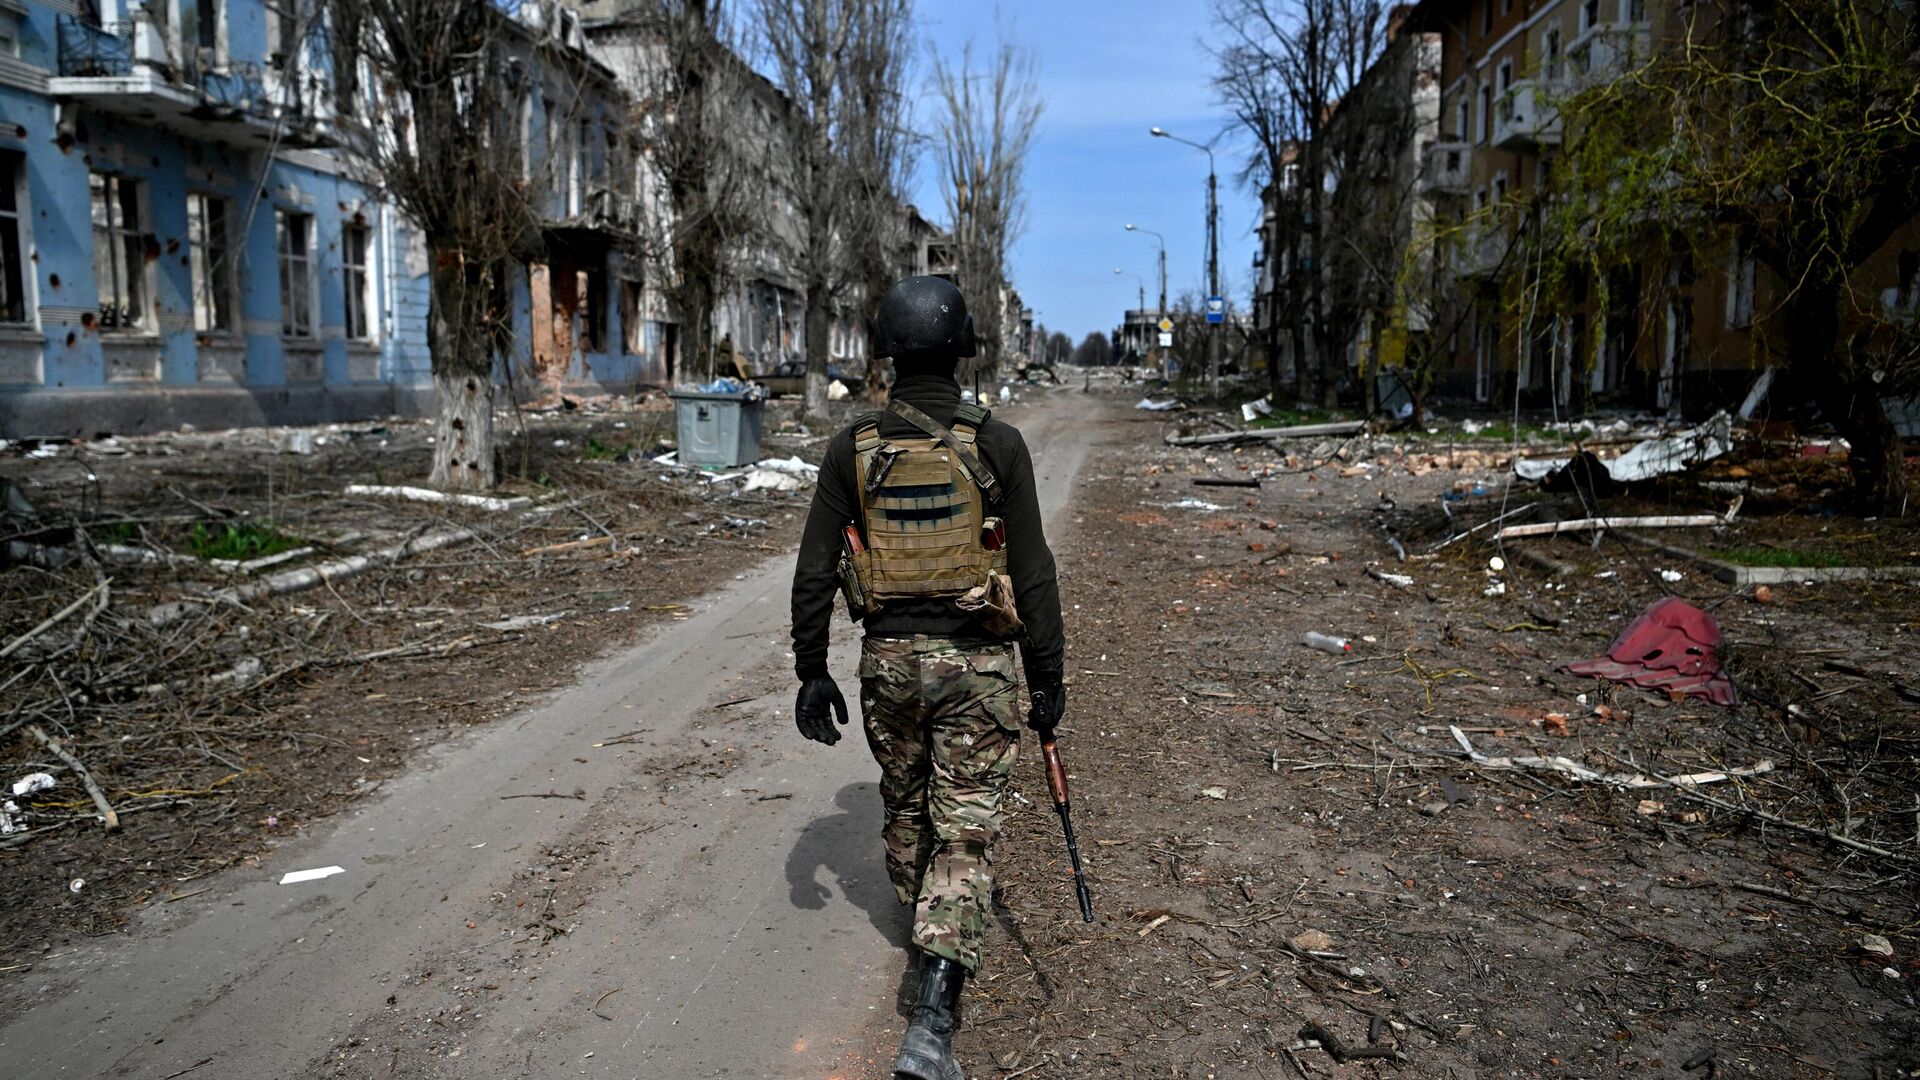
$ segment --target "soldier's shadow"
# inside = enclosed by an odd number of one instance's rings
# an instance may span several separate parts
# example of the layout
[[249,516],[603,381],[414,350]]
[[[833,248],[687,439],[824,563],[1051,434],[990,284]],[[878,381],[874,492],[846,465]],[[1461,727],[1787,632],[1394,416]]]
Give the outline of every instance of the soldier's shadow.
[[[785,870],[794,907],[822,911],[834,896],[827,882],[837,884],[843,897],[866,914],[871,924],[892,944],[903,949],[910,943],[912,911],[897,901],[886,873],[880,835],[882,816],[878,784],[868,782],[845,785],[834,797],[839,812],[819,817],[805,828],[789,855]],[[823,883],[821,869],[827,872]]]

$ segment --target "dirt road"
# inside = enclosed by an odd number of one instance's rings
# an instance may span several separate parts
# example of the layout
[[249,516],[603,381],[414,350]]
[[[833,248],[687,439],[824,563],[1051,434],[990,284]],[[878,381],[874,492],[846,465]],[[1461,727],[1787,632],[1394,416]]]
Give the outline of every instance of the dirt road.
[[[0,1055],[11,1075],[236,1078],[315,1076],[863,1077],[881,1073],[899,1026],[893,1009],[906,927],[880,867],[874,766],[856,736],[829,751],[792,734],[786,598],[790,559],[774,556],[640,646],[590,667],[577,686],[530,712],[434,750],[380,794],[257,866],[211,878],[211,888],[143,915],[131,940],[103,940],[39,962],[31,973],[38,1000],[0,1027]],[[1057,519],[1092,437],[1080,395],[1066,390],[1014,414],[1035,452],[1044,504]],[[837,641],[833,664],[843,686],[852,686],[852,634]],[[336,874],[282,885],[286,872],[338,867]]]

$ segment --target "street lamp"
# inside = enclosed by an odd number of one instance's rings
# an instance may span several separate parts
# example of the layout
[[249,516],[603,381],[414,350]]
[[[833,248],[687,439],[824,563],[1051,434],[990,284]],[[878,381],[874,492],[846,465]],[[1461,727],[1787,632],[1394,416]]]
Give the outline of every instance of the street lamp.
[[1155,231],[1139,227],[1131,222],[1123,226],[1127,231],[1140,233],[1154,237],[1159,247],[1158,263],[1159,277],[1159,313],[1164,315],[1166,311],[1166,255],[1163,235]]
[[1139,287],[1139,301],[1142,314],[1144,317],[1144,280],[1141,276],[1134,272],[1126,271],[1119,267],[1115,267],[1112,272],[1116,275],[1128,274],[1135,277]]
[[[1209,146],[1193,142],[1175,135],[1156,125],[1150,129],[1151,136],[1169,139],[1205,152],[1209,161],[1209,171],[1207,195],[1207,262],[1209,298],[1219,296],[1217,221],[1217,173],[1213,152]],[[1221,344],[1221,324],[1209,322],[1209,377],[1211,393],[1217,398],[1219,393],[1219,376]]]

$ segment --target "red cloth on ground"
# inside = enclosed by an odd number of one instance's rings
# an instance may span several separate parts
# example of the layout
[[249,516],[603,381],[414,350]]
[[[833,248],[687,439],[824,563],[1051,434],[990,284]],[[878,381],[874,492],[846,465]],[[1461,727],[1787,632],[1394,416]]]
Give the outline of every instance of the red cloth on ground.
[[1722,670],[1719,652],[1723,637],[1713,616],[1676,597],[1667,597],[1648,607],[1615,639],[1604,657],[1565,665],[1560,671],[1630,684],[1641,688],[1703,698],[1719,706],[1733,706],[1739,703],[1738,692]]

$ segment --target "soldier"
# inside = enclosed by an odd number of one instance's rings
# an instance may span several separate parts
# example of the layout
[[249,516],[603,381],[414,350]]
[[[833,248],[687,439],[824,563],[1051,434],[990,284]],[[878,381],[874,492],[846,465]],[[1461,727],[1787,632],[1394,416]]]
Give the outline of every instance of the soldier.
[[896,374],[887,409],[860,416],[829,443],[800,548],[791,597],[799,731],[805,737],[831,746],[848,720],[846,702],[827,669],[828,633],[836,585],[866,632],[859,667],[862,715],[869,746],[881,768],[886,866],[900,902],[914,906],[912,945],[919,953],[920,989],[895,1068],[897,1078],[964,1080],[950,1048],[962,983],[980,964],[991,886],[989,849],[1001,826],[1001,803],[1016,762],[1020,731],[1013,651],[1019,641],[1032,700],[1027,726],[1050,731],[1064,713],[1064,640],[1054,563],[1044,537],[1031,459],[1019,432],[975,404],[964,404],[955,377],[957,362],[975,354],[973,326],[960,291],[943,278],[921,276],[897,282],[880,301],[874,355],[892,357]]

